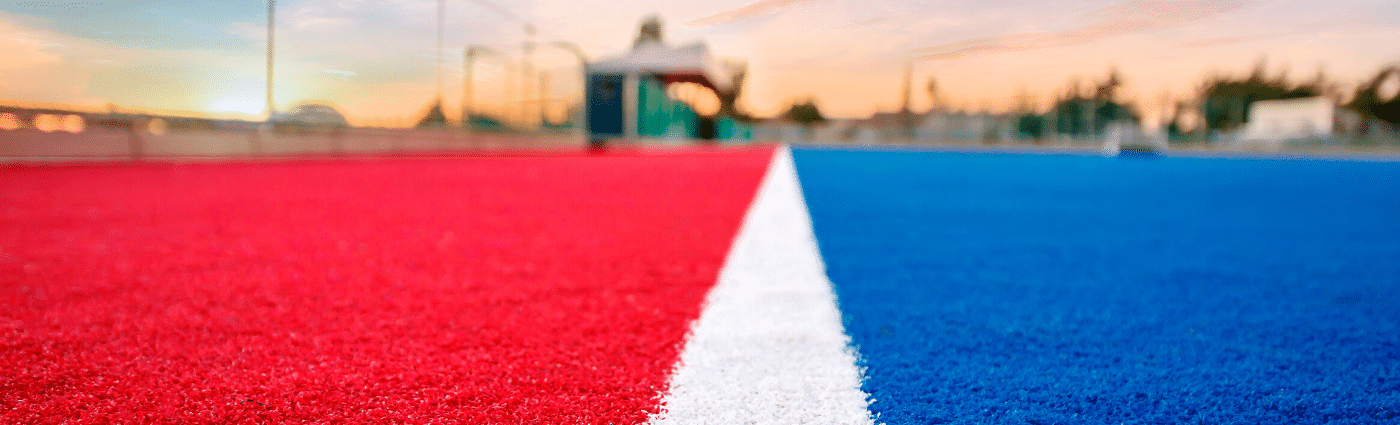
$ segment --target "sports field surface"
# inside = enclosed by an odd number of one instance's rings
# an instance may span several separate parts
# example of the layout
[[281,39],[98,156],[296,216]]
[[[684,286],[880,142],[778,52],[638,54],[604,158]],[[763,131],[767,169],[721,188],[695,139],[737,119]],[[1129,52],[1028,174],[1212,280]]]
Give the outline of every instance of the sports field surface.
[[933,424],[1400,423],[1400,161],[1180,157],[1125,158],[1064,154],[753,147],[364,159],[272,160],[233,162],[15,165],[0,167],[0,423],[188,423]]
[[1188,158],[1108,158],[1096,156],[807,151],[795,154],[818,240],[850,334],[866,368],[863,388],[874,400],[869,409],[887,423],[1163,423],[1400,423],[1400,162]]

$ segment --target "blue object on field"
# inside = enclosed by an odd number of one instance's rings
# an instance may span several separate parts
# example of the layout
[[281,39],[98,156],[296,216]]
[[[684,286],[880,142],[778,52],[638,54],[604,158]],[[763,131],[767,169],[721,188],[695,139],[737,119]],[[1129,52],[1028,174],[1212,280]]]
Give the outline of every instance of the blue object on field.
[[1096,156],[794,149],[794,155],[820,247],[843,312],[845,325],[860,355],[878,424],[974,423],[1045,424],[1100,423],[1400,423],[1400,162],[1191,158],[1128,161]]
[[1156,149],[1148,147],[1127,147],[1119,149],[1117,156],[1124,157],[1146,157],[1148,158],[1161,156]]

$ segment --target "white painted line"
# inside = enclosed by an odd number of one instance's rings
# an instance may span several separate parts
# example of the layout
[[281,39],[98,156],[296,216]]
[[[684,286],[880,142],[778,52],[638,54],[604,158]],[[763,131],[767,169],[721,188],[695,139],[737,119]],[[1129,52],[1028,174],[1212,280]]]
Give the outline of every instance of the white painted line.
[[702,313],[695,323],[664,400],[663,412],[650,418],[653,424],[871,424],[866,395],[860,389],[861,379],[849,341],[843,330],[832,286],[826,275],[788,147],[778,148]]

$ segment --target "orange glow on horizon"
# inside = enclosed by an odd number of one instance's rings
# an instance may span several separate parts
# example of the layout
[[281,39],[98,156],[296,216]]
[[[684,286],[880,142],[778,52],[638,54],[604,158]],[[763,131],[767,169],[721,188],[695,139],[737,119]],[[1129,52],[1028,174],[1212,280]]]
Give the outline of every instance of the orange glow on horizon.
[[[558,120],[582,101],[579,59],[555,42],[563,40],[593,61],[608,58],[629,48],[640,17],[655,12],[666,18],[665,41],[675,44],[705,41],[716,58],[741,58],[749,67],[738,110],[760,117],[780,116],[794,101],[813,99],[828,118],[859,118],[900,108],[904,65],[912,62],[911,108],[1001,112],[1027,105],[1042,111],[1076,83],[1085,88],[1116,67],[1125,81],[1120,95],[1147,116],[1161,115],[1169,102],[1194,99],[1203,80],[1216,74],[1245,75],[1263,58],[1271,75],[1286,73],[1298,81],[1322,71],[1345,93],[1387,64],[1400,62],[1400,27],[1383,10],[1350,0],[1327,6],[1327,10],[1355,19],[1334,22],[1316,18],[1319,6],[1283,5],[1272,7],[1239,2],[1135,0],[1087,8],[1053,2],[951,3],[933,6],[898,0],[873,0],[855,8],[840,2],[802,1],[799,7],[761,7],[730,2],[718,4],[688,0],[602,14],[599,3],[546,0],[530,10],[514,11],[541,29],[528,50],[526,34],[516,25],[466,3],[450,6],[446,52],[435,52],[431,10],[412,4],[298,0],[279,3],[275,96],[278,111],[315,98],[340,105],[351,125],[411,126],[437,96],[436,55],[444,55],[442,104],[450,120],[461,118],[465,77],[462,67],[464,46],[483,46],[495,53],[478,58],[471,79],[471,110],[508,122],[536,121],[542,112]],[[116,31],[99,32],[69,24],[63,17],[35,17],[0,9],[0,104],[43,105],[98,112],[115,103],[120,111],[247,120],[264,120],[265,9],[251,8],[234,18],[187,8],[175,19],[201,23],[201,29],[171,26],[172,33],[149,39],[121,39]],[[709,94],[679,89],[672,93],[705,112],[718,107]],[[94,23],[118,30],[150,22]],[[929,80],[937,82],[935,94],[924,90]],[[527,79],[520,70],[536,69]]]

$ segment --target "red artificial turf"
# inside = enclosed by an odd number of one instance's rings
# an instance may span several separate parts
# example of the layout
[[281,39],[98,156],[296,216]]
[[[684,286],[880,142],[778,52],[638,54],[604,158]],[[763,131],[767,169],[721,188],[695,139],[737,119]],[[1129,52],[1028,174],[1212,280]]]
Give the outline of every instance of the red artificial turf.
[[639,423],[656,410],[691,320],[697,316],[768,162],[770,148],[600,155],[219,163],[0,167],[0,423],[182,423],[319,422],[342,423]]

